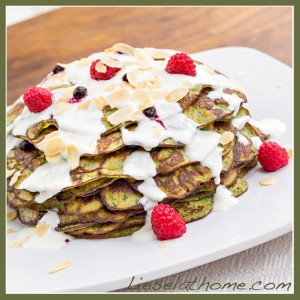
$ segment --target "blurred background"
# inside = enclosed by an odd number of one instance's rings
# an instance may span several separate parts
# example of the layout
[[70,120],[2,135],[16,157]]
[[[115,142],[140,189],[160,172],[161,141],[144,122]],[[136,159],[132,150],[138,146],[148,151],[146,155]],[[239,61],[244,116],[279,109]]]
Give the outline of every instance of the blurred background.
[[7,71],[8,103],[10,104],[22,94],[25,89],[40,82],[43,77],[51,71],[57,62],[66,63],[79,58],[85,57],[94,52],[100,52],[117,42],[124,42],[137,47],[151,46],[161,48],[171,48],[190,53],[213,48],[227,46],[243,46],[256,48],[290,65],[292,64],[292,7],[67,7],[31,6],[23,7],[10,5],[7,9]]

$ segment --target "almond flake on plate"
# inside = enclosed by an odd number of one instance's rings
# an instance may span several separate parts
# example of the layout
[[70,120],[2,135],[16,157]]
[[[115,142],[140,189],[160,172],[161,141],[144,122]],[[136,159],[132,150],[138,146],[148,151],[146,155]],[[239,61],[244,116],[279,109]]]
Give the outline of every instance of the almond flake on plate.
[[129,106],[126,106],[119,109],[113,113],[107,118],[110,123],[114,125],[117,125],[126,121],[132,120],[136,119],[133,116],[133,108]]
[[102,73],[106,73],[107,69],[106,65],[102,64],[104,63],[100,61],[96,64],[95,69],[96,71]]
[[220,143],[223,145],[225,145],[231,142],[234,138],[234,134],[230,131],[227,131],[223,132],[220,138]]
[[21,174],[21,171],[18,171],[14,173],[9,183],[10,186],[12,186],[16,183],[18,179]]
[[7,219],[8,221],[12,221],[12,220],[16,219],[17,215],[16,211],[10,210],[8,210],[7,213]]
[[115,89],[116,85],[114,84],[110,84],[102,88],[103,91],[111,91]]
[[14,229],[12,228],[7,228],[6,233],[9,234],[14,232]]
[[170,242],[165,242],[167,243],[163,243],[159,244],[159,247],[164,248],[170,245]]
[[129,82],[129,83],[135,87],[137,87],[138,83],[138,75],[136,71],[131,71],[127,73],[127,79]]
[[46,234],[48,231],[50,227],[50,225],[46,223],[41,223],[43,224],[37,224],[36,229],[36,233],[38,237],[40,237]]
[[80,103],[77,107],[77,109],[84,110],[88,109],[88,107],[89,107],[91,102],[89,101],[91,100],[87,100],[85,101]]
[[150,56],[154,59],[165,59],[169,57],[170,57],[169,53],[166,52],[166,51],[154,49],[152,50],[150,50]]
[[80,156],[78,150],[75,145],[71,144],[69,144],[66,148],[67,160],[70,167],[70,170],[73,170],[80,166]]
[[274,177],[267,177],[269,178],[265,178],[259,181],[259,184],[263,186],[270,186],[274,184],[275,184],[276,180],[276,178]]
[[50,163],[54,163],[58,162],[60,158],[60,154],[56,154],[58,155],[48,156],[46,154],[46,160]]
[[19,240],[13,241],[15,242],[10,243],[9,247],[14,248],[20,247],[24,245],[22,244],[25,244],[30,238],[29,234],[27,237],[26,235],[26,237]]
[[179,88],[177,89],[176,89],[172,91],[165,97],[168,102],[176,102],[178,101],[187,95],[188,91],[188,89],[183,88]]
[[106,98],[100,97],[93,100],[95,106],[100,110],[102,110],[104,106],[108,105],[107,104],[106,100],[104,99]]
[[57,265],[53,267],[49,270],[49,274],[53,274],[63,270],[69,267],[71,263],[71,261],[67,260],[69,261],[65,261],[61,263],[60,263]]

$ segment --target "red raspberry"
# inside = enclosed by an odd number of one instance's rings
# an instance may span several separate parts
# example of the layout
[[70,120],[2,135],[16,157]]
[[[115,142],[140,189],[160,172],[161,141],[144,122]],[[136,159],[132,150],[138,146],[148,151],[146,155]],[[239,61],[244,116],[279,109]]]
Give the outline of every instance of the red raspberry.
[[156,206],[155,206],[152,212],[151,217],[152,228],[153,232],[157,235],[158,240],[163,240],[177,238],[182,236],[186,231],[186,224],[185,222],[175,209],[174,209],[169,205],[162,203]]
[[271,141],[267,141],[269,142],[264,142],[260,147],[258,151],[258,159],[260,163],[266,171],[271,172],[273,172],[288,164],[288,158],[289,160],[288,154],[285,148],[282,147],[275,142]]
[[100,61],[100,59],[96,59],[98,60],[93,61],[90,67],[90,74],[92,79],[97,80],[108,80],[115,76],[116,74],[120,69],[121,68],[115,68],[107,66],[105,67],[107,68],[105,73],[97,72],[95,68],[96,64]]
[[52,103],[52,93],[48,90],[44,88],[40,87],[33,86],[26,90],[23,96],[23,99],[25,104],[31,112],[36,113],[38,113],[44,110],[49,107]]
[[196,76],[196,66],[193,61],[187,54],[183,53],[176,53],[175,55],[171,56],[169,60],[165,69],[167,73],[174,74],[182,74],[192,76]]

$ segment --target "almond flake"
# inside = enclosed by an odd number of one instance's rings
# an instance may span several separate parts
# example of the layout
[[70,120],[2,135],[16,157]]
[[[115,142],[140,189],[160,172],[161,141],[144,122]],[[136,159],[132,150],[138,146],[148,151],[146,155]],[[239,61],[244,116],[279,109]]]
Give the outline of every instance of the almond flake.
[[102,73],[106,73],[107,69],[107,67],[100,61],[96,64],[95,69],[96,71]]
[[171,92],[165,97],[168,102],[176,102],[183,98],[183,97],[187,95],[188,91],[188,89],[183,88],[179,88],[175,90],[174,90]]
[[118,43],[114,45],[113,44],[113,49],[116,51],[118,51],[128,55],[133,56],[134,54],[135,49],[131,46],[127,44],[123,43]]
[[143,82],[139,82],[136,87],[139,89],[145,89],[147,86],[147,82],[145,81],[141,81]]
[[71,263],[71,261],[65,261],[61,263],[60,263],[57,265],[53,267],[49,270],[49,274],[53,274],[63,270],[69,267]]
[[156,77],[161,77],[164,73],[164,71],[160,69],[154,68],[152,69],[151,70],[152,74]]
[[113,52],[116,50],[112,47],[110,48],[108,48],[104,50],[104,52],[109,53]]
[[140,101],[140,102],[144,101],[148,101],[150,99],[149,94],[150,91],[144,90],[136,90],[132,95],[132,100],[136,101]]
[[77,107],[77,109],[81,110],[85,110],[89,108],[87,107],[89,107],[91,102],[89,101],[91,100],[87,100],[85,101],[80,103]]
[[276,180],[276,178],[274,177],[267,177],[269,178],[265,178],[259,181],[259,184],[263,186],[270,186],[274,184],[275,184]]
[[170,56],[166,51],[155,49],[154,49],[150,51],[150,56],[154,59],[165,59],[169,57]]
[[69,106],[65,105],[63,106],[57,106],[55,109],[57,115],[59,115],[69,110],[70,108]]
[[50,163],[54,163],[58,162],[60,158],[60,154],[56,154],[58,155],[48,156],[46,156],[46,160]]
[[101,59],[101,62],[107,66],[114,68],[122,68],[124,65],[124,63],[115,59],[112,58],[108,56],[106,56]]
[[6,231],[7,234],[13,233],[14,231],[14,229],[12,228],[8,228]]
[[288,157],[291,158],[292,158],[293,154],[293,146],[291,145],[285,145],[284,147],[286,150],[288,154]]
[[183,82],[183,86],[188,89],[192,88],[193,86],[194,85],[190,82],[187,81]]
[[167,96],[168,92],[168,90],[166,89],[159,89],[161,90],[157,90],[151,91],[151,96],[154,98],[163,98]]
[[69,144],[66,149],[67,156],[67,160],[71,170],[73,170],[79,167],[80,161],[80,156],[77,148],[73,144]]
[[95,106],[100,110],[102,110],[104,106],[108,105],[107,104],[106,100],[104,99],[106,98],[100,97],[96,99],[93,100],[95,101],[93,101]]
[[117,125],[126,121],[132,120],[135,119],[132,115],[133,115],[133,108],[129,106],[126,106],[119,109],[115,112],[113,113],[107,118],[110,123],[114,125]]
[[58,138],[59,134],[59,131],[56,131],[52,132],[50,134],[46,135],[42,141],[37,144],[37,147],[41,147],[47,143],[49,141],[53,139]]
[[159,138],[161,134],[160,130],[156,127],[152,129],[152,134],[153,138]]
[[138,83],[138,76],[136,71],[131,71],[127,73],[127,78],[130,84],[134,86],[135,87],[137,87]]
[[124,104],[124,102],[128,100],[130,95],[128,91],[124,89],[120,89],[112,93],[107,97],[107,101],[111,108],[119,107],[120,105]]
[[116,85],[115,84],[112,84],[108,85],[102,88],[103,91],[111,91],[115,89]]
[[151,67],[148,61],[140,61],[139,64],[139,69],[143,70],[147,70],[151,69]]
[[14,169],[8,170],[7,168],[6,173],[6,178],[9,178],[10,177],[15,173],[16,169]]
[[161,82],[157,79],[151,79],[149,84],[148,85],[149,88],[152,89],[157,89],[161,87]]
[[7,219],[8,221],[12,221],[12,220],[16,219],[17,215],[16,211],[9,210],[8,212],[7,210]]
[[165,242],[167,243],[163,243],[159,244],[159,247],[164,248],[170,245],[170,242]]
[[14,173],[9,183],[10,186],[12,186],[16,183],[18,179],[21,174],[21,171],[18,171]]
[[50,227],[50,225],[46,223],[41,223],[43,224],[38,224],[36,227],[36,233],[38,237],[40,237],[46,234],[48,231]]
[[234,134],[230,131],[227,131],[223,132],[220,138],[220,143],[223,145],[225,145],[231,142],[234,138]]
[[64,150],[64,142],[59,138],[55,138],[57,139],[52,139],[46,143],[45,147],[44,148],[44,152],[46,156],[54,156],[58,154],[62,151]]
[[92,63],[92,59],[90,58],[83,58],[79,60],[76,62],[76,65],[80,67],[88,66]]
[[30,238],[30,236],[26,236],[26,237],[19,240],[17,240],[9,244],[11,245],[8,245],[12,248],[15,248],[23,246],[23,244],[25,244]]

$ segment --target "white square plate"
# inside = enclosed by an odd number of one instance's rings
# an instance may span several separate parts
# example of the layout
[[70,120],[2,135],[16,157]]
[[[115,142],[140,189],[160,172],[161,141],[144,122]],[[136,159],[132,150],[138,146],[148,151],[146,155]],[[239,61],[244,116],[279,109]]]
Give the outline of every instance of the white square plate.
[[[291,231],[293,218],[293,164],[291,160],[289,165],[271,175],[277,178],[275,186],[263,187],[258,184],[259,180],[270,175],[257,166],[246,178],[249,182],[249,190],[240,199],[237,205],[226,211],[219,213],[213,212],[205,218],[187,225],[187,233],[181,238],[170,241],[170,246],[163,248],[159,247],[160,241],[133,241],[129,237],[105,240],[75,240],[60,250],[52,252],[42,252],[21,248],[7,248],[7,293],[40,293],[70,291],[83,292],[97,292],[114,290],[128,286],[133,276],[135,276],[134,285],[175,273],[213,261],[257,245]],[[293,70],[279,61],[263,53],[253,49],[240,47],[227,47],[200,52],[192,55],[196,59],[237,80],[245,89],[249,103],[247,105],[254,119],[259,120],[263,118],[278,118],[287,124],[287,131],[277,140],[282,144],[293,144]],[[48,275],[48,269],[65,260],[71,260],[72,264],[68,269],[53,275]],[[18,230],[21,226],[16,219],[8,225]],[[14,233],[7,236],[7,244],[16,238]],[[241,79],[236,76],[244,74]]]

